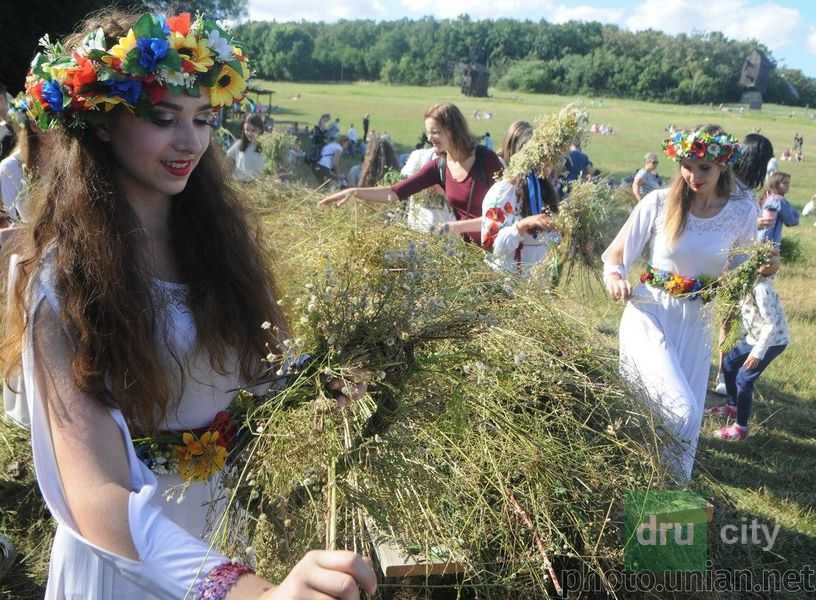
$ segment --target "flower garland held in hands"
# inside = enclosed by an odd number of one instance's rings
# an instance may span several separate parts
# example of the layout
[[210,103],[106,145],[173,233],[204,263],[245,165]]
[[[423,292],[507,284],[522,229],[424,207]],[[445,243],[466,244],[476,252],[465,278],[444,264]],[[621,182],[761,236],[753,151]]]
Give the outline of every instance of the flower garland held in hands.
[[69,53],[60,42],[52,43],[46,34],[40,41],[43,50],[34,57],[26,83],[29,113],[43,131],[58,126],[81,127],[94,112],[109,111],[121,104],[141,116],[147,116],[154,105],[173,95],[184,93],[198,96],[200,86],[209,91],[212,107],[229,105],[243,98],[249,73],[248,63],[242,51],[215,21],[199,16],[194,19],[187,12],[171,17],[143,14],[125,36],[112,44],[101,28],[85,36],[77,50]]
[[711,161],[723,165],[733,165],[739,157],[740,146],[736,138],[724,132],[713,134],[702,129],[697,130],[682,130],[674,131],[663,143],[663,149],[666,156],[679,163],[684,159],[694,159]]
[[714,309],[716,318],[726,331],[726,335],[720,340],[720,351],[729,352],[736,344],[740,336],[740,326],[732,327],[734,319],[739,319],[741,305],[747,296],[752,293],[762,274],[763,267],[771,264],[779,254],[772,242],[763,242],[747,247],[735,249],[731,256],[744,257],[743,262],[737,267],[725,273],[715,283],[714,300]]

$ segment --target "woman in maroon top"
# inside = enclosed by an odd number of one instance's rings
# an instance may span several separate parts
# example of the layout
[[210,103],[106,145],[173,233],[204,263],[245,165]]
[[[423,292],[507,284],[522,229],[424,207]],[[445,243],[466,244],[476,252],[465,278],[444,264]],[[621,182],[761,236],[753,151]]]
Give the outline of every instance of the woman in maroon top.
[[349,188],[328,196],[320,201],[321,205],[335,204],[340,206],[353,197],[366,201],[381,202],[403,199],[435,185],[442,185],[448,202],[456,217],[456,221],[444,224],[442,230],[462,234],[475,243],[480,244],[481,216],[482,200],[503,167],[498,157],[493,151],[481,146],[477,146],[461,111],[454,104],[436,104],[425,112],[425,133],[441,159],[430,161],[416,174],[389,187]]

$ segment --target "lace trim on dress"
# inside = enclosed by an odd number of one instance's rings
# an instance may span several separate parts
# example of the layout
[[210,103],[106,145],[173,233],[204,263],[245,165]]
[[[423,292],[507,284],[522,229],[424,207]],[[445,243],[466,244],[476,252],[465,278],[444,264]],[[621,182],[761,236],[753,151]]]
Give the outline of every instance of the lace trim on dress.
[[741,197],[737,198],[732,197],[715,216],[706,218],[698,217],[689,212],[687,223],[687,230],[697,232],[732,232],[742,228],[746,214],[751,209]]

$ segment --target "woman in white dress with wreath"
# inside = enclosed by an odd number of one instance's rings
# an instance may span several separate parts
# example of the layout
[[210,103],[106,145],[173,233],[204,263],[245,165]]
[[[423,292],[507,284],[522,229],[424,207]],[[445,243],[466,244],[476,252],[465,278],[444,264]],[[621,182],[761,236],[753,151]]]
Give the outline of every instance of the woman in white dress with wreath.
[[[671,436],[663,452],[663,459],[676,480],[682,484],[690,480],[702,421],[711,356],[710,311],[696,292],[736,263],[731,257],[734,249],[752,244],[756,236],[757,206],[742,191],[735,191],[731,166],[739,155],[738,141],[716,126],[710,125],[692,130],[674,132],[664,143],[665,155],[680,163],[679,174],[669,189],[656,190],[648,194],[636,205],[626,223],[603,255],[605,283],[611,298],[628,302],[620,322],[620,358],[623,375],[639,387]],[[641,284],[631,289],[627,279],[631,268],[647,248],[648,265],[640,277]],[[773,272],[779,265],[772,265],[765,272]]]
[[[351,552],[310,552],[277,587],[224,556],[208,541],[209,524],[217,524],[219,507],[213,495],[241,413],[230,391],[258,377],[270,337],[259,325],[269,319],[285,332],[266,258],[241,201],[229,187],[210,143],[214,111],[242,97],[249,71],[246,58],[214,21],[184,13],[171,17],[110,11],[94,16],[62,45],[46,45],[34,61],[27,85],[30,116],[54,137],[54,157],[32,197],[33,219],[20,249],[19,271],[3,347],[4,375],[23,374],[37,482],[58,527],[52,550],[46,598],[80,600],[190,599],[358,598],[358,585],[372,592],[376,582],[369,564]],[[169,502],[164,493],[183,483],[186,491]]]

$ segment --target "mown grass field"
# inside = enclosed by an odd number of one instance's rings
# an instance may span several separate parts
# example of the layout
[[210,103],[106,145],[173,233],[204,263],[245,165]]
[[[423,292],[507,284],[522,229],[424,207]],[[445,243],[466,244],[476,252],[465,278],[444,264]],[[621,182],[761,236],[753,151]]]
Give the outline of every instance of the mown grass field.
[[[715,567],[788,570],[816,564],[816,370],[813,366],[816,344],[816,229],[813,216],[803,218],[800,227],[785,230],[786,237],[799,240],[806,258],[800,263],[783,266],[776,283],[783,300],[791,329],[792,345],[761,377],[749,441],[732,445],[712,438],[710,434],[722,422],[706,422],[701,442],[694,488],[719,499],[716,514],[717,526],[756,520],[781,526],[775,545],[767,551],[754,544],[727,546],[712,537],[712,560]],[[718,107],[665,105],[631,101],[514,94],[493,90],[491,99],[468,99],[451,87],[428,88],[387,86],[379,84],[304,84],[264,82],[264,86],[275,91],[271,101],[280,108],[275,118],[313,124],[324,111],[340,117],[343,131],[353,122],[360,133],[363,114],[371,113],[371,128],[381,133],[387,132],[403,153],[413,148],[421,133],[424,108],[435,102],[456,102],[469,119],[474,134],[481,135],[489,130],[498,146],[508,125],[518,119],[531,120],[573,101],[581,101],[590,113],[590,121],[613,126],[614,136],[593,136],[585,148],[597,168],[617,178],[632,174],[648,151],[658,152],[666,127],[715,122],[738,136],[758,130],[772,140],[778,154],[791,144],[796,131],[805,139],[805,162],[797,163],[782,162],[780,168],[793,176],[789,200],[800,209],[816,190],[816,123],[805,109],[769,106],[758,112],[723,112]],[[0,585],[0,598],[41,598],[50,533],[30,485],[30,466],[23,435],[0,424],[0,532],[15,539],[21,555],[16,571]],[[620,307],[582,288],[587,312],[598,322],[598,344],[614,344]],[[675,165],[664,159],[658,169],[665,178],[674,176]],[[491,120],[472,120],[475,110],[493,113]],[[743,593],[732,598],[778,597],[762,593]],[[789,598],[812,597],[804,593],[792,593]]]

